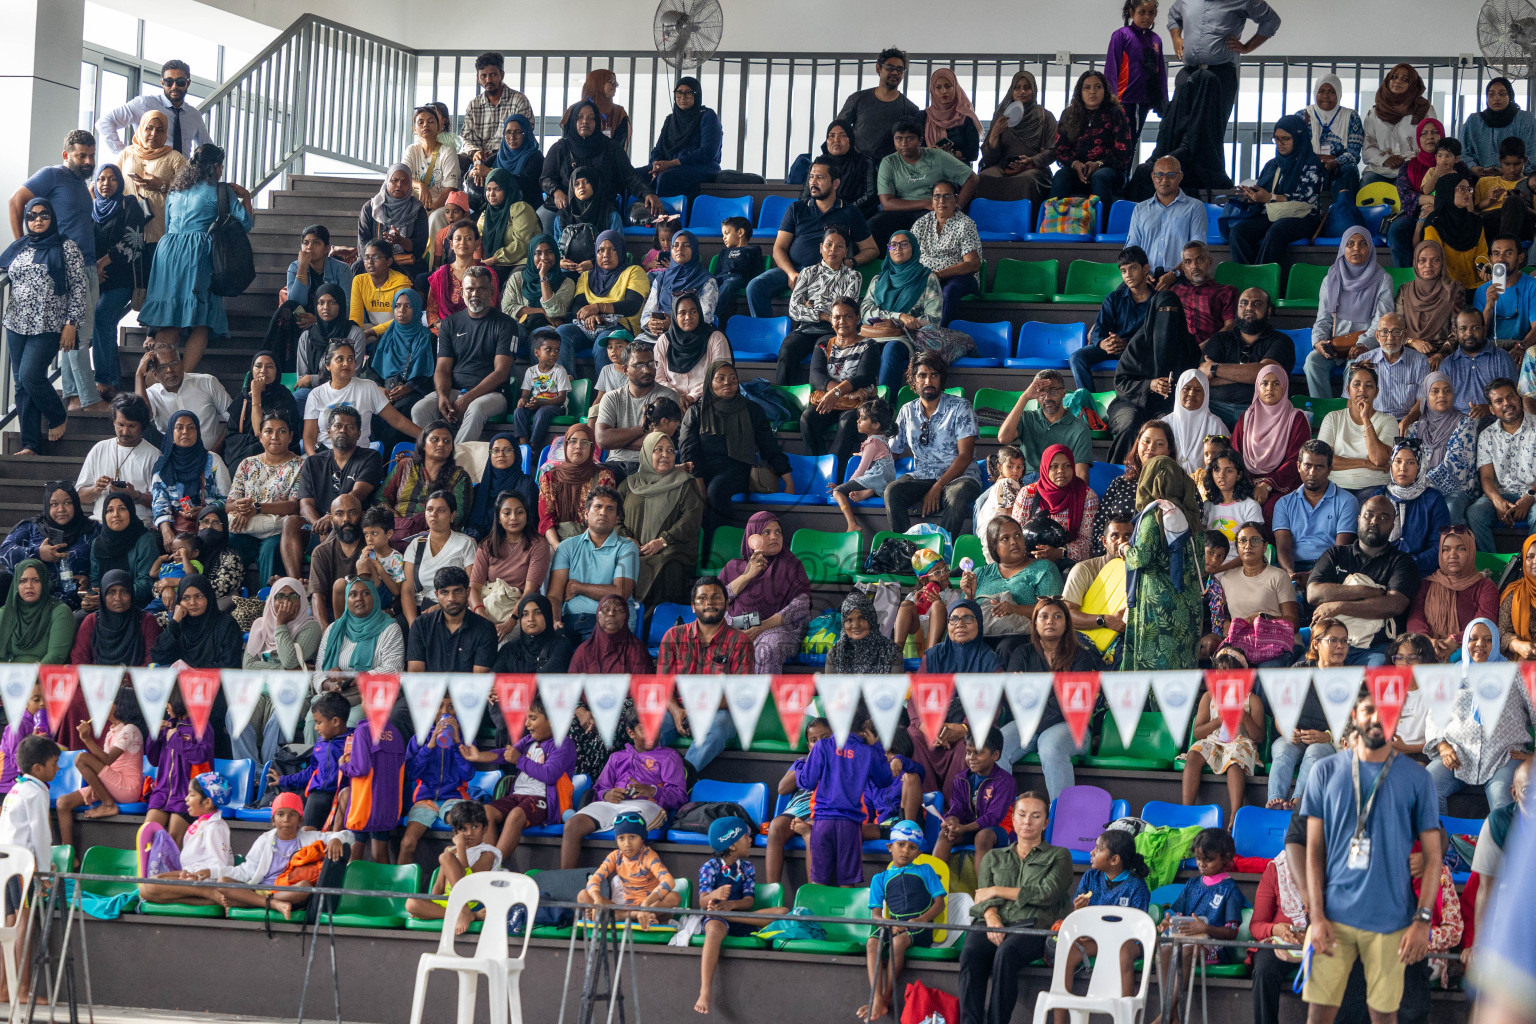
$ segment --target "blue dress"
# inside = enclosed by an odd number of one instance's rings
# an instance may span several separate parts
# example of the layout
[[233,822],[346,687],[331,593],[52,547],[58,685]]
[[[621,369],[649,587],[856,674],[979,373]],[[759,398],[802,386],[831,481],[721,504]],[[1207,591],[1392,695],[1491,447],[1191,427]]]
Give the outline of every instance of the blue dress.
[[[214,183],[200,183],[188,189],[170,193],[165,206],[166,232],[157,245],[144,304],[138,319],[147,327],[206,327],[214,337],[228,335],[228,323],[221,297],[213,295],[209,289],[211,274],[211,246],[207,230],[217,217],[218,199]],[[249,232],[253,220],[242,203],[231,194],[231,210],[234,217]]]

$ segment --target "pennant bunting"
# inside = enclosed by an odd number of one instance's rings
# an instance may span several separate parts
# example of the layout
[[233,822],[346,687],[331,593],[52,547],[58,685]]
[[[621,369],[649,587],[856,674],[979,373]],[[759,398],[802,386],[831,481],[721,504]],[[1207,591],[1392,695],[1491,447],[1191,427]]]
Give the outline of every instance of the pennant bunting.
[[814,678],[823,713],[832,729],[837,747],[841,748],[848,739],[860,692],[860,677],[851,675],[817,674]]
[[1061,711],[1072,733],[1075,746],[1081,747],[1097,700],[1100,685],[1098,672],[1064,672],[1055,674],[1054,688]]
[[919,722],[930,743],[936,743],[948,713],[949,706],[955,690],[954,675],[942,675],[914,674],[909,677],[912,696],[917,712]]
[[[8,722],[18,726],[29,702],[38,679],[38,665],[34,663],[0,663],[0,697]],[[159,718],[153,719],[158,724]]]
[[1314,670],[1313,685],[1323,709],[1333,738],[1336,742],[1341,736],[1348,722],[1363,679],[1363,667],[1340,667]]
[[786,736],[793,745],[801,737],[804,717],[816,692],[815,677],[804,675],[777,675],[772,677],[770,690]]
[[581,696],[581,676],[539,674],[537,678],[539,695],[552,729],[553,737],[557,745],[563,744],[572,723],[576,706]]
[[1254,669],[1223,669],[1206,671],[1206,685],[1212,696],[1212,702],[1223,725],[1223,738],[1230,742],[1239,735],[1243,715],[1254,684],[1255,673]]
[[883,747],[889,750],[906,696],[908,687],[908,678],[904,675],[871,675],[863,677],[862,690],[865,704]]
[[1129,748],[1144,709],[1151,682],[1150,673],[1138,672],[1106,672],[1101,675],[1101,687],[1118,730],[1123,748]]
[[[167,666],[163,667],[130,667],[128,670],[136,698],[147,726],[151,734],[157,733],[160,725],[164,720],[166,705],[171,691],[176,681],[177,669]],[[26,666],[27,668],[35,670],[35,666]]]
[[1181,671],[1162,671],[1151,673],[1151,689],[1165,720],[1165,724],[1178,749],[1184,749],[1190,720],[1196,708],[1199,690],[1203,682],[1203,673],[1197,670]]
[[92,734],[100,738],[105,734],[109,715],[122,682],[124,670],[121,666],[80,665],[78,669],[80,691],[85,702],[92,727]]
[[1054,676],[1050,673],[1006,673],[1001,676],[1003,687],[1019,731],[1019,742],[1021,749],[1029,747],[1054,687]]
[[1451,716],[1464,681],[1462,665],[1458,664],[1421,664],[1413,666],[1418,696],[1426,719],[1432,718],[1437,722],[1447,722]]
[[286,742],[293,742],[300,736],[299,725],[311,676],[303,671],[269,671],[266,675],[266,687],[273,704],[273,713]]
[[1290,741],[1311,684],[1312,669],[1308,668],[1261,668],[1256,671],[1279,734]]
[[413,726],[413,733],[419,744],[425,744],[440,714],[440,710],[447,684],[446,675],[439,673],[402,673],[399,678],[400,688],[405,697]]
[[615,733],[630,686],[630,676],[623,674],[593,674],[581,676],[586,705],[605,745],[611,749],[623,745],[622,741],[615,743]]
[[1473,692],[1477,715],[1480,720],[1485,737],[1491,738],[1500,718],[1519,667],[1515,662],[1464,663],[1467,681]]
[[178,676],[178,687],[197,736],[201,739],[209,723],[212,706],[219,689],[221,669],[182,668]]
[[258,671],[225,669],[222,673],[222,684],[228,709],[230,737],[238,737],[245,731],[262,694],[265,672]]
[[773,676],[765,674],[749,674],[745,675],[727,675],[721,677],[725,699],[742,749],[749,750],[760,718],[766,703]]
[[984,746],[990,733],[1003,692],[1002,677],[996,673],[963,673],[954,675],[955,691],[964,710],[971,734],[975,739],[978,746]]
[[491,675],[483,673],[451,673],[446,676],[448,693],[460,726],[462,742],[473,745],[478,734],[494,680]]
[[494,692],[510,737],[509,742],[514,743],[522,737],[527,714],[537,690],[536,678],[530,674],[511,674],[501,673],[494,676]]
[[1412,667],[1390,665],[1365,668],[1366,683],[1372,694],[1386,740],[1390,742],[1394,737],[1405,701],[1413,679]]
[[702,743],[714,728],[722,699],[722,677],[718,675],[680,674],[675,676],[675,687],[678,699],[687,714],[689,727],[694,744]]
[[[394,673],[378,673],[362,672],[356,678],[363,708],[373,736],[381,736],[402,688],[402,678]],[[418,733],[417,738],[420,743],[425,737],[425,733]]]

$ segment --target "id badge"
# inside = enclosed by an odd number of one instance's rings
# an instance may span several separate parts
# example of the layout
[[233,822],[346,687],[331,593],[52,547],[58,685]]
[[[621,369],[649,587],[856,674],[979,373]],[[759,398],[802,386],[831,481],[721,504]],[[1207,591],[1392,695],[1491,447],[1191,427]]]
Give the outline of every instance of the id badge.
[[1367,836],[1358,836],[1351,839],[1347,863],[1347,867],[1352,870],[1367,870],[1369,866],[1372,840]]

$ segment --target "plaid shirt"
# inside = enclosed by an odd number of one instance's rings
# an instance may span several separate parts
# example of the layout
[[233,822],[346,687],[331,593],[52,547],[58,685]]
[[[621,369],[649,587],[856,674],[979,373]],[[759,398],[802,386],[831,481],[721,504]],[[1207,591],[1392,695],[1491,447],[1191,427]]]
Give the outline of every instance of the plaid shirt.
[[465,112],[460,133],[462,141],[461,153],[472,154],[478,149],[494,155],[502,142],[504,125],[507,118],[519,112],[534,123],[532,108],[528,98],[522,93],[504,84],[500,103],[492,105],[483,93],[476,95],[469,103]]
[[751,674],[754,670],[753,646],[744,633],[729,625],[723,625],[707,645],[701,639],[696,622],[671,627],[661,641],[658,662],[658,671],[664,673],[699,674]]
[[1183,305],[1188,327],[1198,343],[1202,345],[1214,334],[1223,329],[1228,321],[1235,319],[1238,293],[1234,287],[1209,281],[1203,285],[1195,286],[1184,283],[1174,284],[1173,289]]

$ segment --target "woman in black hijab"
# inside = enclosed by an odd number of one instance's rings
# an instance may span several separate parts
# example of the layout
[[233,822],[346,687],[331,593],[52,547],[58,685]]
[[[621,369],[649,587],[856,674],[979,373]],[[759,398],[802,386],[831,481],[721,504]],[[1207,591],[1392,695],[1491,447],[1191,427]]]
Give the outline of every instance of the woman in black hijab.
[[677,195],[696,196],[699,184],[711,182],[719,172],[723,137],[720,121],[715,112],[703,105],[702,87],[696,77],[680,78],[674,90],[674,107],[664,123],[650,154],[650,173],[658,195]]
[[[134,603],[143,608],[153,598],[152,575],[155,561],[161,553],[158,536],[147,528],[136,512],[133,500],[124,491],[110,493],[104,501],[101,527],[91,545],[90,560],[90,576],[93,587],[100,593],[104,591],[106,574],[114,570],[127,572],[133,581]],[[88,604],[97,600],[90,597]]]
[[1174,291],[1154,292],[1146,319],[1130,340],[1121,356],[1114,377],[1115,398],[1108,411],[1108,427],[1115,438],[1109,461],[1123,464],[1141,423],[1161,416],[1174,408],[1174,383],[1184,371],[1198,367],[1203,359],[1202,351],[1189,329],[1181,302]]
[[[837,119],[829,124],[821,151],[821,157],[834,163],[834,176],[839,182],[837,198],[847,204],[858,208],[867,219],[879,211],[879,199],[876,184],[876,163],[858,150],[853,127],[849,121]],[[810,199],[808,185],[799,198]]]
[[[367,350],[367,338],[362,328],[349,318],[349,298],[338,285],[326,282],[313,291],[311,300],[317,320],[297,339],[296,366],[297,381],[292,394],[296,402],[303,403],[311,389],[329,381],[330,375],[326,362],[326,354],[331,342],[345,340],[353,343],[355,352],[361,353]],[[302,428],[298,421],[292,421],[295,426],[294,434],[297,439],[302,436]]]
[[[182,578],[177,589],[177,603],[164,629],[151,648],[150,663],[167,667],[178,660],[193,668],[237,669],[243,666],[243,642],[241,629],[232,616],[219,608],[213,587],[203,576],[195,574]],[[221,687],[216,692],[208,723],[215,735],[215,757],[229,758],[233,754],[226,724],[227,706]]]
[[285,418],[295,439],[302,437],[302,422],[294,395],[280,380],[280,365],[277,352],[263,350],[256,353],[240,390],[231,400],[228,410],[227,432],[223,457],[232,475],[237,472],[240,462],[246,457],[261,454],[260,427],[267,413],[276,411]]
[[553,629],[553,608],[548,598],[539,594],[531,594],[522,598],[517,609],[518,628],[497,653],[493,671],[508,673],[564,673],[569,666],[574,648],[565,631]]
[[1182,189],[1193,196],[1201,189],[1227,189],[1234,185],[1225,168],[1223,142],[1226,132],[1226,110],[1220,80],[1209,70],[1200,69],[1193,72],[1179,84],[1166,116],[1162,119],[1153,155],[1137,168],[1127,189],[1127,198],[1140,201],[1152,197],[1151,173],[1156,161],[1168,155],[1178,159],[1183,173]]
[[36,516],[22,521],[0,543],[0,570],[6,583],[19,564],[26,559],[39,559],[49,568],[54,591],[64,603],[78,611],[90,566],[90,552],[98,527],[84,513],[74,485],[71,481],[59,480],[46,482],[43,488],[43,508]]
[[552,145],[545,158],[540,184],[549,200],[537,210],[544,233],[554,234],[554,216],[568,204],[571,175],[579,167],[586,167],[593,176],[593,184],[598,194],[619,202],[622,193],[642,198],[653,215],[660,215],[662,209],[647,175],[634,168],[624,150],[599,130],[600,117],[595,103],[589,99],[574,104],[564,118],[562,138]]

